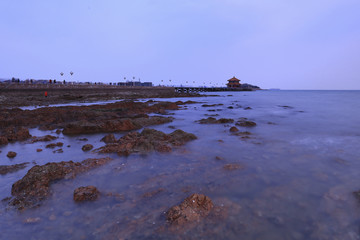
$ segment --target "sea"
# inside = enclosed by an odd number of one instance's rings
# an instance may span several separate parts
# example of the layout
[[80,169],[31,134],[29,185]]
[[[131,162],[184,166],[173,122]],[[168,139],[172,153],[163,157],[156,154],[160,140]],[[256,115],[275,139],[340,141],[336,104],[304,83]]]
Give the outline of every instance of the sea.
[[[0,203],[0,239],[179,239],[188,239],[301,240],[360,239],[360,201],[353,192],[360,191],[360,91],[261,91],[249,92],[216,92],[193,98],[150,99],[155,101],[193,101],[197,102],[183,105],[180,110],[168,111],[167,115],[174,118],[173,122],[149,127],[168,133],[180,129],[196,135],[197,139],[175,148],[171,153],[134,154],[123,158],[115,154],[100,154],[92,152],[82,152],[81,147],[85,144],[92,144],[97,149],[105,144],[99,140],[106,134],[81,135],[69,137],[61,134],[54,142],[63,142],[62,153],[44,146],[50,142],[40,142],[29,144],[19,142],[0,147],[0,165],[30,162],[26,169],[0,176],[0,200],[11,196],[11,185],[23,177],[31,167],[49,162],[74,161],[109,156],[115,159],[107,164],[71,179],[54,182],[51,186],[52,195],[38,207],[24,211],[18,211],[8,207],[5,200]],[[219,212],[215,217],[206,217],[197,222],[175,229],[166,220],[166,211],[171,207],[180,203],[193,193],[204,194],[210,198]],[[77,187],[95,185],[101,193],[100,199],[93,202],[77,203],[73,202],[73,192]],[[234,119],[234,123],[218,124],[201,124],[197,121],[208,117]],[[42,131],[38,129],[30,129],[32,136],[57,135],[54,131]],[[255,121],[256,127],[245,127],[234,125],[237,121]],[[7,151],[14,151],[19,154],[12,160],[6,157]],[[238,127],[240,135],[229,131],[232,126]],[[227,169],[228,164],[241,167],[237,169]],[[126,133],[115,133],[117,139]],[[37,152],[38,147],[44,151]]]

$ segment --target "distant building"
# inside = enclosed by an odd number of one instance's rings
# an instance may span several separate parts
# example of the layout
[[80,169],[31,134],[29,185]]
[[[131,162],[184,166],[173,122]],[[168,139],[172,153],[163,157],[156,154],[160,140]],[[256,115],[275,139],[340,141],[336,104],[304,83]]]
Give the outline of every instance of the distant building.
[[228,88],[239,88],[241,87],[240,80],[238,79],[234,76],[233,78],[229,79],[227,84],[226,84]]

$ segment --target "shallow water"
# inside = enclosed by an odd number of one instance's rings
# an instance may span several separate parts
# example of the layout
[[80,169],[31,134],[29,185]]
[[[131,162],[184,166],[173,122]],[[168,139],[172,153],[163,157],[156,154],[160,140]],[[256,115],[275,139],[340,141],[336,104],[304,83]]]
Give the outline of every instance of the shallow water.
[[[72,180],[60,181],[52,185],[53,196],[43,203],[41,207],[20,213],[8,208],[3,204],[0,209],[0,239],[108,239],[172,239],[176,236],[181,239],[359,239],[360,213],[359,204],[351,192],[360,190],[360,91],[259,91],[255,92],[225,92],[216,97],[204,97],[188,99],[159,99],[163,101],[193,100],[202,103],[190,104],[177,111],[170,111],[175,119],[172,123],[152,127],[170,134],[176,128],[196,134],[198,139],[165,154],[155,153],[125,157],[109,154],[114,160],[108,164],[81,175]],[[1,147],[0,160],[2,165],[30,162],[27,168],[18,172],[0,176],[0,199],[10,196],[12,184],[26,174],[27,170],[35,164],[64,161],[81,161],[87,158],[108,156],[89,152],[85,153],[81,150],[82,145],[90,143],[97,147],[104,145],[100,140],[105,134],[87,135],[68,137],[61,134],[54,142],[64,142],[63,153],[53,153],[54,149],[45,149],[48,143],[40,142],[32,144],[16,143]],[[205,219],[194,227],[181,232],[167,231],[164,212],[194,192],[208,195],[215,204],[227,209],[226,217],[218,220]],[[237,127],[241,130],[253,133],[248,140],[230,134],[229,128],[235,124],[199,124],[194,122],[213,114],[219,114],[216,118],[232,118],[236,120],[244,116],[258,125],[253,128]],[[75,187],[95,185],[103,195],[96,202],[77,204],[71,199]],[[239,163],[246,168],[230,171],[224,170],[223,166],[229,163]],[[30,134],[37,136],[56,133],[32,129]],[[7,151],[14,151],[19,154],[12,161],[6,157]],[[142,194],[161,189],[152,198],[144,198]],[[29,218],[39,218],[37,223],[22,223]],[[216,107],[202,107],[201,104],[224,104]],[[110,192],[119,196],[113,198],[105,195]],[[43,152],[37,153],[36,148],[42,148]],[[246,106],[253,108],[245,111]],[[117,138],[124,134],[118,133]]]

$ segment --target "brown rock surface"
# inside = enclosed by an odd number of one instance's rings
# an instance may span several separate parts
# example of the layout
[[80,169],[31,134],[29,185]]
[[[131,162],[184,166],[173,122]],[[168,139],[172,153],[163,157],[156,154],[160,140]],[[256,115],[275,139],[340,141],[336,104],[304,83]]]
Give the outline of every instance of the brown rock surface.
[[22,179],[16,182],[12,186],[11,193],[13,197],[9,204],[19,209],[31,208],[40,205],[41,201],[47,198],[51,193],[50,186],[52,182],[66,178],[72,178],[81,173],[89,170],[93,168],[104,164],[112,160],[111,158],[101,158],[99,159],[87,159],[81,162],[73,162],[73,161],[54,163],[48,163],[44,165],[40,166],[36,166],[32,167]]
[[180,225],[187,224],[185,223],[199,221],[202,217],[206,217],[210,212],[214,206],[210,198],[202,194],[193,194],[187,198],[179,205],[174,206],[169,209],[166,214],[166,218],[171,224]]
[[7,153],[7,157],[9,158],[13,158],[16,157],[17,153],[12,151],[10,151]]
[[46,145],[46,148],[50,148],[61,147],[63,146],[63,143],[61,142],[57,142],[59,143],[54,143]]
[[238,128],[237,128],[233,126],[234,127],[232,127],[228,130],[231,132],[238,132],[239,131]]
[[5,175],[9,173],[15,172],[22,169],[26,167],[28,163],[20,163],[22,164],[8,165],[0,165],[0,175]]
[[30,139],[30,142],[33,143],[41,141],[48,142],[46,141],[51,141],[58,138],[59,137],[48,135],[40,137],[35,137],[35,136]]
[[241,120],[237,122],[236,121],[236,125],[244,127],[253,127],[257,125],[255,122],[246,120]]
[[74,190],[73,199],[77,202],[88,201],[92,201],[96,200],[99,196],[100,192],[98,191],[96,187],[92,186],[87,186],[85,187],[80,187]]
[[223,118],[218,119],[211,117],[209,117],[205,119],[202,119],[198,121],[197,122],[201,124],[220,124],[229,123],[233,123],[234,121],[233,119],[229,119]]
[[116,142],[116,139],[114,135],[113,134],[109,134],[105,136],[100,140],[103,142],[107,144],[109,143],[113,143]]
[[101,153],[117,153],[121,155],[127,155],[131,153],[137,152],[144,153],[152,151],[166,152],[170,152],[172,150],[172,146],[179,146],[184,144],[189,141],[197,138],[196,136],[190,133],[187,133],[181,130],[176,130],[170,134],[166,134],[160,131],[145,128],[141,133],[135,132],[129,133],[122,137],[115,143],[108,144],[96,150]]
[[89,144],[84,144],[86,145],[82,146],[82,150],[85,151],[91,151],[89,150],[93,149],[93,145]]

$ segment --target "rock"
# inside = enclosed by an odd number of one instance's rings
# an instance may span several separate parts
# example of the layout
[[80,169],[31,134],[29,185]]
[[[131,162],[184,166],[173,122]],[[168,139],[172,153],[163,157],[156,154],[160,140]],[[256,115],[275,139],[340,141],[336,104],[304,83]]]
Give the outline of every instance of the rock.
[[26,167],[28,163],[20,163],[22,164],[8,165],[0,165],[0,175],[6,175],[6,174],[18,171]]
[[74,178],[78,174],[85,172],[93,168],[103,165],[112,160],[111,158],[101,158],[99,159],[87,159],[81,162],[76,162],[70,161],[66,162],[50,163],[40,166],[37,165],[31,168],[24,177],[13,184],[11,190],[12,198],[9,204],[19,209],[23,209],[35,207],[41,204],[41,202],[51,195],[50,186],[52,182],[64,179]]
[[209,105],[207,104],[203,104],[202,107],[212,107],[217,106],[221,106],[224,104],[213,104]]
[[59,148],[61,149],[54,150],[53,153],[63,153],[63,149]]
[[232,163],[230,164],[226,164],[222,167],[226,170],[233,170],[242,169],[246,168],[244,166],[237,163]]
[[108,144],[96,150],[101,153],[117,153],[120,155],[128,155],[131,153],[146,153],[152,151],[165,152],[169,152],[172,150],[172,146],[180,146],[191,140],[198,138],[196,136],[190,133],[187,133],[181,130],[176,130],[170,134],[166,134],[160,131],[152,129],[145,128],[141,133],[135,132],[131,132],[120,138],[116,143]]
[[189,222],[197,222],[202,218],[207,216],[210,212],[214,206],[210,198],[202,194],[193,194],[187,198],[179,205],[174,206],[169,209],[166,213],[167,222],[168,220],[172,224],[179,225],[183,225]]
[[7,157],[9,158],[13,158],[16,157],[17,153],[12,151],[10,151],[7,153]]
[[79,138],[76,140],[81,141],[88,141],[88,139],[86,138]]
[[244,108],[244,110],[251,110],[253,108],[249,107],[245,107],[247,108]]
[[149,192],[148,192],[142,195],[142,198],[150,198],[164,191],[166,189],[162,188],[160,188],[153,191]]
[[116,139],[114,135],[113,134],[109,134],[105,136],[101,139],[101,141],[107,143],[105,144],[111,143],[115,143],[116,141]]
[[197,122],[201,124],[217,124],[232,123],[235,121],[232,119],[221,118],[217,120],[218,119],[211,117],[209,117],[205,119],[202,119],[198,121]]
[[49,135],[46,135],[46,136],[39,137],[35,137],[35,136],[30,139],[30,142],[33,143],[41,141],[45,142],[47,141],[51,141],[58,138],[58,137],[53,136]]
[[85,144],[82,148],[83,151],[91,151],[89,150],[93,149],[93,145],[89,144]]
[[6,128],[3,132],[3,135],[8,138],[7,139],[9,142],[22,141],[26,140],[32,136],[29,134],[29,130],[26,128],[21,126],[19,127],[10,127]]
[[255,122],[246,120],[241,120],[237,122],[236,121],[236,125],[244,127],[253,127],[257,125]]
[[92,186],[87,186],[85,187],[80,187],[74,190],[73,199],[77,202],[88,201],[92,201],[96,200],[99,196],[100,192],[98,191],[96,187]]
[[228,109],[233,109],[234,107],[233,106],[229,106]]
[[40,149],[36,149],[37,152],[42,152],[44,150]]
[[57,142],[59,143],[54,143],[46,145],[46,148],[50,148],[61,147],[63,146],[63,143],[61,142]]
[[8,144],[8,141],[7,137],[3,136],[0,136],[0,145],[4,145]]
[[231,132],[238,132],[239,131],[238,128],[237,128],[233,126],[234,127],[232,127],[228,130]]
[[57,134],[61,134],[62,130],[61,129],[57,129],[55,133]]
[[215,159],[218,160],[222,160],[220,161],[224,160],[224,158],[219,156],[216,156]]

